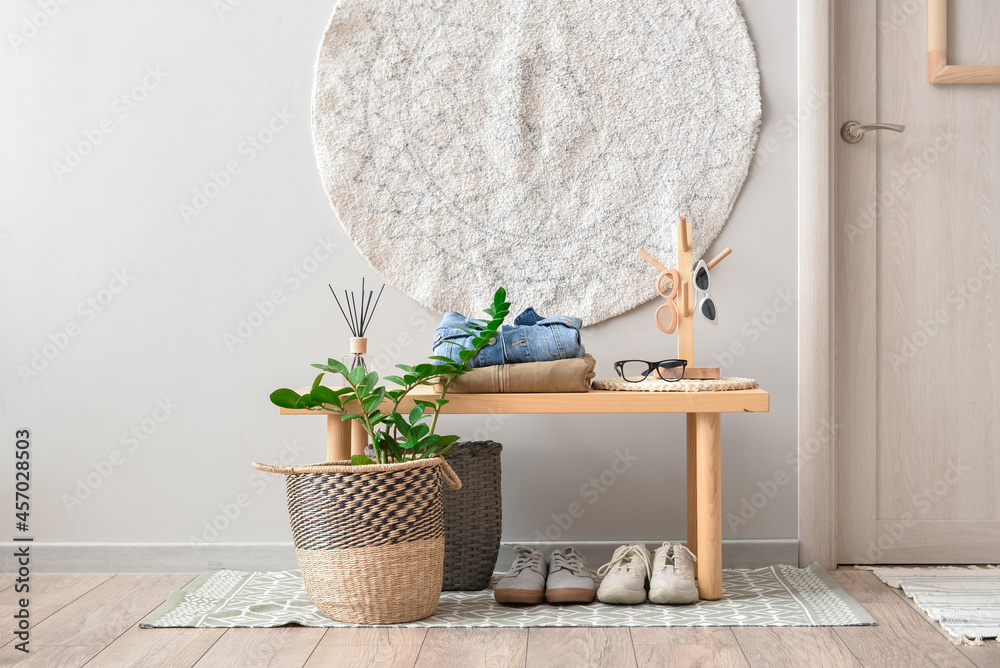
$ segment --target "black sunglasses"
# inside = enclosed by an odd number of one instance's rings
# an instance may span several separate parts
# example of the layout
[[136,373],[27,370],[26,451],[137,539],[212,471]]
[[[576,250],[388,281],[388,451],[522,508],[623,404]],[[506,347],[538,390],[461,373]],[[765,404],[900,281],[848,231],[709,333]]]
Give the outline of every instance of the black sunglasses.
[[650,362],[642,360],[624,360],[615,362],[614,367],[618,375],[628,382],[642,382],[655,370],[659,378],[665,381],[674,382],[682,379],[685,372],[687,361],[679,359],[667,359],[656,362]]

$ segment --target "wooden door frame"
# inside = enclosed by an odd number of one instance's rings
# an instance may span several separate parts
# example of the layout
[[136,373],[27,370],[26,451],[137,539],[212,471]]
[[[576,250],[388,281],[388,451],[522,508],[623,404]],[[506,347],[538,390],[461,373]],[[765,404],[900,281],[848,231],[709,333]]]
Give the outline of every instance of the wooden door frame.
[[[836,135],[831,93],[814,113],[801,114],[798,138],[798,281],[799,285],[798,334],[798,530],[800,566],[816,562],[826,568],[836,567],[836,457],[831,428],[835,423],[834,403],[833,270],[833,142]],[[811,109],[816,91],[833,92],[833,21],[831,0],[809,0],[797,2],[798,42],[798,101],[800,110]]]

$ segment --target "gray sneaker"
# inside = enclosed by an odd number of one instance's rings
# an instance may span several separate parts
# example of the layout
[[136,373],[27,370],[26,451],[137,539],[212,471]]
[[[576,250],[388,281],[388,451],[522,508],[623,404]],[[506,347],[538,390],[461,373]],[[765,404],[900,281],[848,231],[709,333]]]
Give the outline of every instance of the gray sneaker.
[[643,543],[619,546],[615,551],[611,561],[600,568],[597,573],[605,576],[598,590],[597,597],[601,602],[612,604],[640,604],[646,601],[646,582],[651,573],[650,555]]
[[699,594],[694,575],[694,562],[698,559],[686,546],[664,542],[654,553],[652,573],[649,592],[649,601],[659,604],[690,604],[699,600]]
[[585,561],[571,546],[561,550],[555,550],[551,553],[549,563],[549,571],[546,584],[545,599],[550,603],[592,603],[596,594],[595,582]]
[[548,567],[544,554],[527,546],[514,545],[515,559],[510,570],[497,584],[494,591],[495,600],[500,603],[538,604],[543,602]]

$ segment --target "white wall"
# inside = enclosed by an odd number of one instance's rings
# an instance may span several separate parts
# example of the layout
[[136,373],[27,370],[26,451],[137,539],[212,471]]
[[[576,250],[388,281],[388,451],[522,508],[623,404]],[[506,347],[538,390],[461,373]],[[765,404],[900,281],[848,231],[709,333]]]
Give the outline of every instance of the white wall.
[[[213,539],[221,544],[290,541],[281,481],[251,471],[251,460],[311,462],[324,458],[324,418],[279,416],[266,397],[275,387],[303,385],[311,378],[309,363],[345,354],[348,335],[325,284],[351,288],[360,275],[377,278],[343,232],[321,187],[311,148],[309,108],[314,56],[335,0],[159,0],[66,1],[37,31],[25,27],[47,2],[15,0],[0,7],[3,159],[0,169],[0,281],[3,303],[0,498],[11,500],[14,429],[32,430],[32,532],[39,541],[97,543],[185,543],[204,534],[206,522],[231,525]],[[722,313],[719,328],[697,325],[698,364],[713,363],[713,354],[743,346],[725,372],[757,378],[772,393],[771,414],[724,416],[724,513],[739,517],[742,501],[761,503],[760,486],[784,472],[792,479],[735,531],[725,522],[724,539],[795,538],[795,468],[785,458],[795,447],[796,312],[781,300],[795,296],[795,5],[789,0],[746,0],[743,4],[763,72],[764,126],[755,167],[715,250],[729,245],[736,251],[713,275],[713,292]],[[581,502],[585,514],[549,537],[577,541],[683,538],[685,530],[683,417],[540,416],[511,418],[448,417],[445,429],[504,442],[505,541],[536,539],[573,502]],[[653,303],[584,331],[585,343],[598,360],[599,377],[613,376],[611,363],[624,356],[653,359],[669,355],[675,343],[652,326]],[[411,363],[428,353],[430,335],[438,318],[388,286],[370,331],[373,350]],[[185,221],[180,208],[232,160],[240,171],[203,210]],[[636,463],[591,505],[580,489],[612,464],[616,451],[631,453]],[[274,293],[283,299],[244,342],[228,345],[225,337]],[[89,136],[99,140],[91,153],[57,171],[70,149]],[[250,150],[245,142],[269,126],[278,131],[262,150]],[[54,358],[26,379],[37,351]],[[303,280],[296,276],[315,254],[324,259]],[[239,498],[247,504],[233,521],[221,519]]]

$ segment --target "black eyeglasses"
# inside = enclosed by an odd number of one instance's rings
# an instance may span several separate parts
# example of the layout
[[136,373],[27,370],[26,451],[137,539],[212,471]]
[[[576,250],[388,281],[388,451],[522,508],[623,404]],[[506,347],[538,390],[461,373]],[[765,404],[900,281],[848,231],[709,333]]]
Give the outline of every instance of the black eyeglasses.
[[614,367],[618,375],[628,382],[642,382],[655,371],[658,377],[664,381],[675,382],[682,379],[685,372],[687,361],[679,359],[668,359],[655,362],[651,362],[640,360],[625,360],[615,362]]

